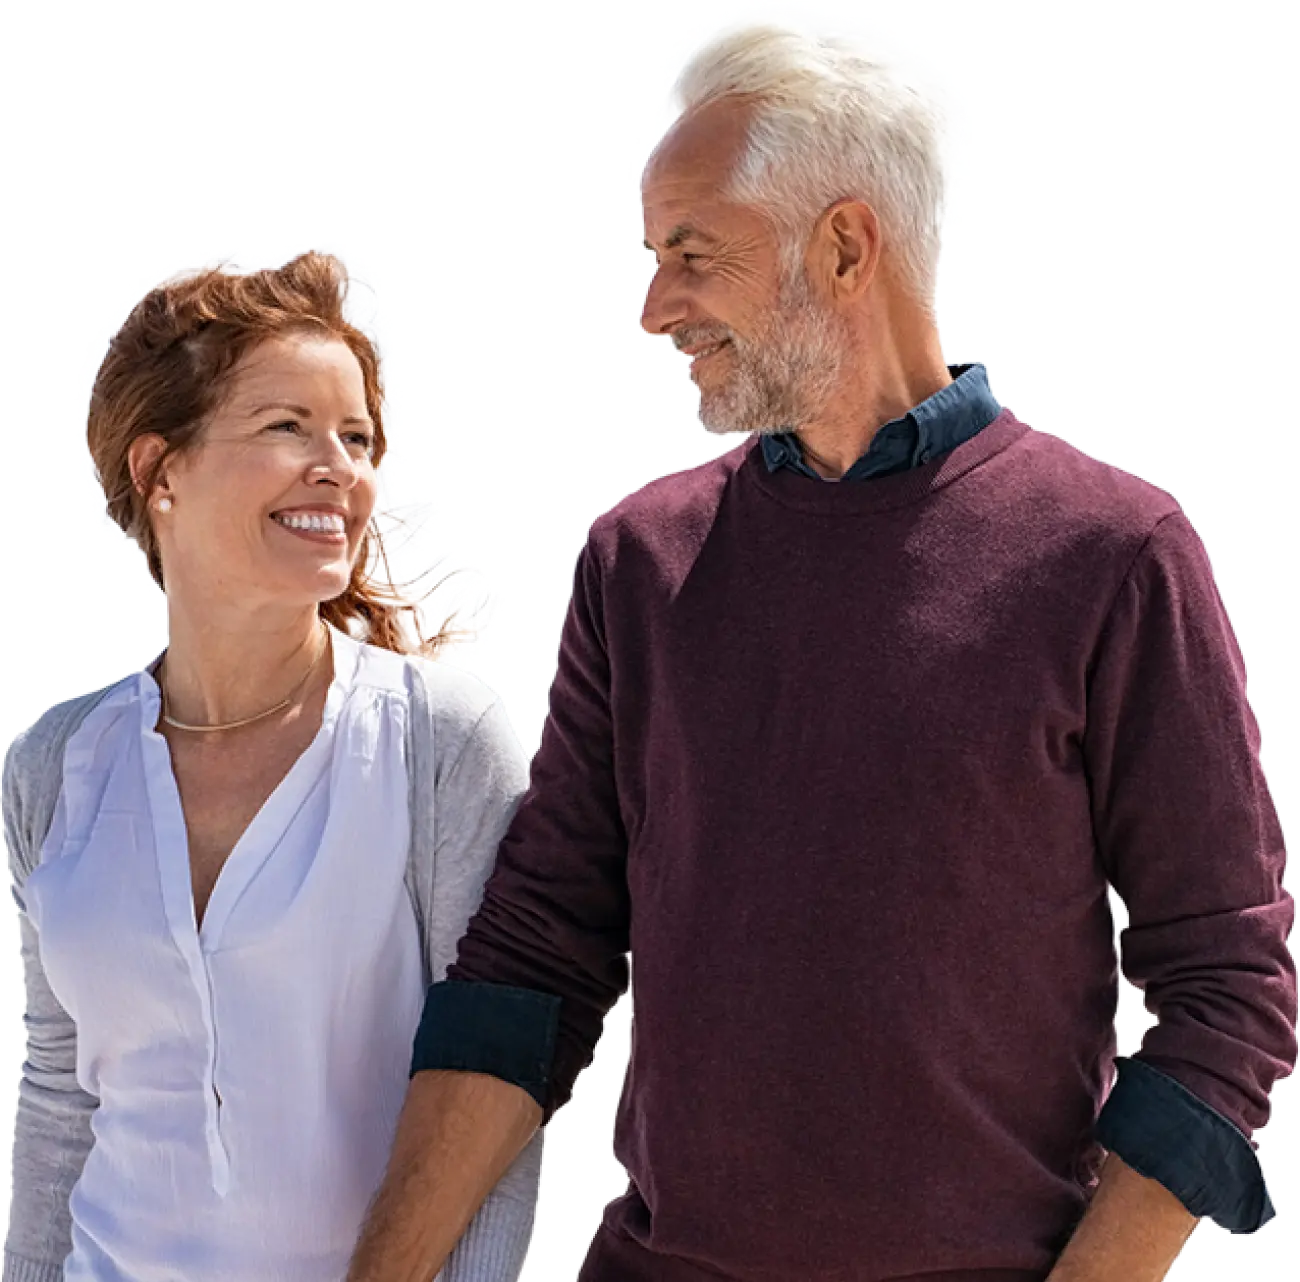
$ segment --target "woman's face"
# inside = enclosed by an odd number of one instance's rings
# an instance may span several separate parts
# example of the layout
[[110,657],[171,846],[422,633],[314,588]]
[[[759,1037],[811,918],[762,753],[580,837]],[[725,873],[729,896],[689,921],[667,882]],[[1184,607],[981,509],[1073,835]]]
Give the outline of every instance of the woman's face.
[[195,448],[169,462],[150,503],[168,591],[206,601],[232,598],[249,607],[299,608],[332,599],[345,590],[375,503],[374,428],[367,409],[361,368],[346,344],[333,338],[290,336],[266,341],[247,354],[235,368],[229,392],[204,429]]

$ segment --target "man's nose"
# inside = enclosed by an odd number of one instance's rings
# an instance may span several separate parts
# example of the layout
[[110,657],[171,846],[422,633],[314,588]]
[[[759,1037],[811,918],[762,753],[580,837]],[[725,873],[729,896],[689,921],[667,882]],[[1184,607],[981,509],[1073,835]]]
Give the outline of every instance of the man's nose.
[[655,274],[648,289],[641,318],[641,326],[652,335],[667,334],[686,319],[684,300],[679,290],[674,287],[670,274],[661,267]]

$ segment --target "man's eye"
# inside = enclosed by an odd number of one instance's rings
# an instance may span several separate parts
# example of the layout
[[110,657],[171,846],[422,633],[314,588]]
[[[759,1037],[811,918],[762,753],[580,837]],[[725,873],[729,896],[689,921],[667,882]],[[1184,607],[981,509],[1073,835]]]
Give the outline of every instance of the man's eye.
[[699,254],[691,253],[683,253],[680,260],[684,263],[691,263],[701,259],[705,256]]

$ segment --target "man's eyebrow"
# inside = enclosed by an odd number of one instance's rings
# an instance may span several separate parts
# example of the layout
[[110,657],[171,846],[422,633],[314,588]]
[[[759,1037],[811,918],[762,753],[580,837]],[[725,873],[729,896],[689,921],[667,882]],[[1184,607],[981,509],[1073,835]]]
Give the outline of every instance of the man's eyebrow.
[[[305,418],[312,418],[311,411],[306,407],[289,402],[279,401],[274,401],[257,407],[250,412],[250,417],[256,416],[273,409],[280,409],[289,411],[298,417]],[[367,417],[350,416],[342,421],[346,424],[370,424],[371,420]]]
[[[717,244],[715,238],[687,224],[679,224],[669,233],[664,242],[664,248],[670,250],[678,247],[690,238],[710,244]],[[654,247],[647,239],[644,243],[647,249],[654,251]]]

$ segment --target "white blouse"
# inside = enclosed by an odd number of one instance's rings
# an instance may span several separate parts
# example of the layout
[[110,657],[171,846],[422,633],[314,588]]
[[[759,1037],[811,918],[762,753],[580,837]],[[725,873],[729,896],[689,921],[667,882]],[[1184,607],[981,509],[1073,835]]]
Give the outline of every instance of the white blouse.
[[25,895],[49,984],[76,1024],[78,1083],[100,1101],[92,1120],[94,1143],[70,1199],[73,1247],[64,1269],[68,1282],[339,1282],[386,1163],[403,1099],[424,989],[419,931],[404,879],[409,839],[402,661],[331,630],[335,670],[320,731],[250,824],[220,872],[201,926],[197,930],[184,819],[166,742],[157,731],[159,688],[147,671],[121,683],[86,719],[67,745],[61,801]]

